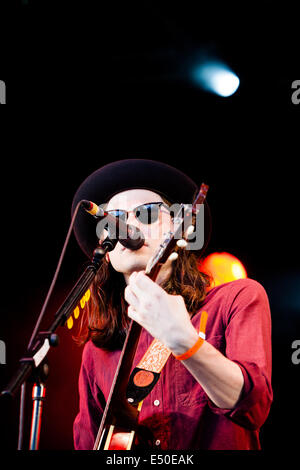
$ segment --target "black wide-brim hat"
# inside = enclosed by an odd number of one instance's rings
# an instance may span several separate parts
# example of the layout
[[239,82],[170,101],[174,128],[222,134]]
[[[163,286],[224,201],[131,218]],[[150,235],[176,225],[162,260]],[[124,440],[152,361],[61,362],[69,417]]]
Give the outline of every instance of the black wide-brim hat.
[[[106,203],[116,194],[129,189],[147,189],[159,194],[164,197],[171,203],[178,203],[191,204],[200,190],[200,186],[203,181],[198,181],[197,184],[189,177],[181,171],[163,162],[145,159],[125,159],[110,163],[98,169],[87,177],[78,188],[73,199],[71,213],[73,215],[77,205],[82,200],[89,200],[98,205]],[[91,259],[94,249],[100,244],[96,232],[97,221],[83,209],[79,210],[74,225],[74,231],[77,242],[85,254]],[[205,200],[204,225],[205,232],[203,248],[199,251],[199,256],[202,255],[209,241],[211,230],[211,217],[209,207]]]

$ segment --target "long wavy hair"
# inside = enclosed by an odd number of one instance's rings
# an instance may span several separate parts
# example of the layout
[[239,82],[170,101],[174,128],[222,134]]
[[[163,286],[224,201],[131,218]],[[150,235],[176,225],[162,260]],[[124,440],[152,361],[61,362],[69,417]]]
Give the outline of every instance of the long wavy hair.
[[[123,274],[116,271],[105,258],[91,286],[91,296],[89,301],[86,305],[80,322],[78,335],[74,338],[79,345],[82,345],[90,339],[97,346],[107,350],[114,350],[122,348],[130,321],[130,319],[127,314],[127,309],[128,305],[124,298],[124,292],[126,284]],[[187,310],[191,317],[199,310],[204,299],[211,280],[208,274],[204,273],[199,270],[199,261],[196,252],[184,250],[179,252],[179,256],[173,264],[172,272],[169,278],[160,286],[168,293],[174,295],[181,295],[184,299]]]

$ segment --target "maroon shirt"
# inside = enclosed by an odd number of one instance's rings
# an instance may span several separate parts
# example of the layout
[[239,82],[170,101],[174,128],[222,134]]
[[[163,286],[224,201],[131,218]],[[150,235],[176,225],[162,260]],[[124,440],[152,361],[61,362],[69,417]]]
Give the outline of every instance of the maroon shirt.
[[[227,357],[240,366],[244,377],[244,385],[241,398],[234,409],[221,409],[214,405],[201,386],[180,361],[171,355],[163,369],[159,380],[152,391],[144,400],[139,419],[140,424],[147,426],[152,432],[154,437],[153,444],[155,448],[166,450],[211,449],[260,449],[259,430],[268,415],[273,396],[271,382],[271,324],[269,302],[264,288],[256,281],[249,279],[243,279],[220,285],[209,291],[199,311],[192,319],[193,324],[198,331],[201,311],[205,310],[208,314],[206,330],[206,340]],[[75,449],[92,449],[121,351],[108,352],[97,348],[90,340],[84,347],[79,382],[80,410],[74,422],[74,439]],[[154,338],[143,328],[133,366],[137,365]]]

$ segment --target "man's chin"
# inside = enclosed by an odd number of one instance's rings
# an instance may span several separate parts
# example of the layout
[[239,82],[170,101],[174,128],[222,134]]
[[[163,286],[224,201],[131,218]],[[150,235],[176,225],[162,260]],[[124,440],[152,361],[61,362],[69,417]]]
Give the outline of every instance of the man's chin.
[[147,264],[147,262],[145,261],[143,262],[137,262],[128,264],[124,270],[123,269],[124,276],[126,273],[129,277],[133,272],[144,271],[145,271]]

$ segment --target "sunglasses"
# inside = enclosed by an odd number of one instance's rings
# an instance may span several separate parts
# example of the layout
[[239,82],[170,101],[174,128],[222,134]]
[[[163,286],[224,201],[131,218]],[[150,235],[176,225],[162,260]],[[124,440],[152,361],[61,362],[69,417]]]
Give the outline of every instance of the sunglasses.
[[153,223],[157,221],[159,216],[160,212],[163,208],[167,210],[168,214],[170,214],[169,207],[165,203],[161,202],[152,202],[144,204],[138,206],[131,211],[122,210],[118,209],[112,210],[108,210],[107,213],[117,218],[119,218],[123,221],[126,222],[128,218],[128,214],[132,212],[140,223],[148,225]]

